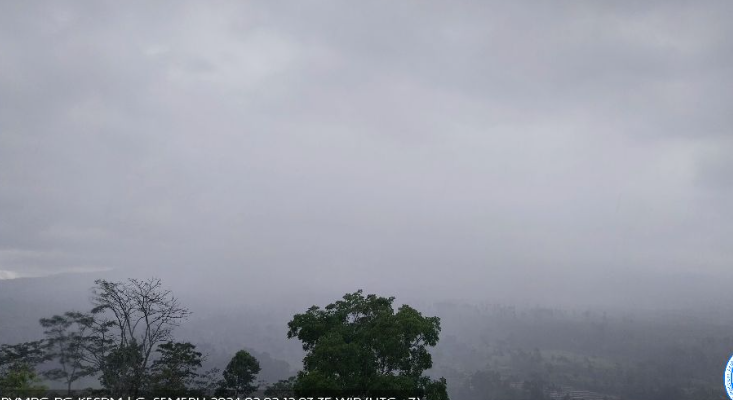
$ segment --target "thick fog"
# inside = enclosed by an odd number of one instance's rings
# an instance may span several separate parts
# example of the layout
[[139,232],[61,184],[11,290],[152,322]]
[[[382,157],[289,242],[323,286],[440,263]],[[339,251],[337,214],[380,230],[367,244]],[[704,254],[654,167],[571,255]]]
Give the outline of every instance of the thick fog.
[[213,301],[298,301],[315,295],[334,296],[358,289],[426,301],[449,299],[533,304],[680,307],[731,300],[733,216],[733,66],[733,4],[729,1],[663,1],[357,2],[5,2],[0,5],[0,279],[91,272],[80,276],[161,277],[178,293],[194,292]]

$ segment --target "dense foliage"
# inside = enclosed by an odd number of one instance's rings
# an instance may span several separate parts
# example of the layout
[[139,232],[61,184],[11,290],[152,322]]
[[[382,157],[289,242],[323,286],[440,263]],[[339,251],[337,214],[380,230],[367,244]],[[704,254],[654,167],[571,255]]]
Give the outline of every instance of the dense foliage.
[[259,362],[250,353],[245,350],[240,350],[234,356],[223,371],[223,378],[217,390],[217,395],[231,397],[246,397],[256,390],[258,386],[255,382],[257,374],[261,371]]
[[409,306],[403,304],[396,313],[392,306],[394,299],[371,295],[365,296],[359,291],[355,293],[345,295],[342,299],[323,308],[313,306],[304,313],[295,315],[288,325],[288,338],[299,338],[306,354],[303,360],[303,371],[298,374],[294,389],[297,395],[310,395],[327,393],[377,396],[389,393],[407,397],[428,393],[435,399],[447,398],[445,380],[434,381],[423,375],[424,371],[432,367],[432,358],[427,348],[437,345],[441,324],[437,317],[425,317]]

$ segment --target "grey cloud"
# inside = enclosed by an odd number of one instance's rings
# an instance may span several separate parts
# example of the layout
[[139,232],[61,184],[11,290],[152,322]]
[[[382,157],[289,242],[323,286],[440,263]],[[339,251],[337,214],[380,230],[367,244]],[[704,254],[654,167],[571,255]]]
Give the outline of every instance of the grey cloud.
[[[7,3],[0,14],[0,201],[0,249],[44,256],[0,260],[0,269],[21,274],[90,268],[113,268],[127,274],[155,273],[190,283],[216,279],[297,290],[332,290],[337,293],[361,286],[382,290],[419,292],[418,286],[444,297],[468,295],[502,300],[525,292],[534,301],[609,302],[644,299],[646,290],[658,304],[673,296],[674,286],[729,278],[731,213],[727,207],[730,143],[731,36],[729,2],[688,3],[671,1],[594,3],[565,1],[552,3],[517,2],[285,3],[175,2],[145,3]],[[628,296],[618,296],[630,279],[638,282]],[[707,301],[727,296],[723,290],[709,292]]]

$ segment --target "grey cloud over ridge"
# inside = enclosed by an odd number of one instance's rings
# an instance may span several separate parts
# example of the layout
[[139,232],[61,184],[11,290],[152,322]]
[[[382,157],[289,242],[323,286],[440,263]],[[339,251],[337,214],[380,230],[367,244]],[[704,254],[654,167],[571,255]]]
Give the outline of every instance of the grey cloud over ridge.
[[[191,283],[206,279],[340,292],[363,286],[384,291],[427,290],[457,297],[467,293],[499,299],[532,292],[538,301],[591,301],[592,295],[643,300],[648,292],[661,293],[655,302],[674,296],[676,283],[720,281],[731,278],[733,114],[729,110],[733,94],[733,4],[727,1],[584,2],[427,2],[342,3],[132,2],[9,2],[0,6],[0,246],[0,270],[31,275],[83,268],[110,268],[130,274],[156,273]],[[690,292],[711,300],[727,296],[724,291],[690,288]],[[621,296],[631,280],[637,287]]]

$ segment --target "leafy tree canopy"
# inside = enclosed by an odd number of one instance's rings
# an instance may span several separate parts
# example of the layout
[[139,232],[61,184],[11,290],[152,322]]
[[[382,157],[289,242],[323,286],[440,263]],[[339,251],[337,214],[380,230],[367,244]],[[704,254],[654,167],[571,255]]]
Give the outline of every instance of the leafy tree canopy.
[[217,395],[240,397],[249,395],[259,387],[255,382],[256,377],[260,370],[259,361],[245,350],[239,350],[228,364],[223,372],[223,378],[217,391]]
[[434,381],[421,374],[432,366],[432,358],[427,349],[437,344],[440,331],[440,320],[436,317],[426,317],[408,305],[402,305],[396,313],[393,307],[394,297],[379,297],[372,294],[364,296],[361,290],[347,295],[342,299],[323,308],[313,306],[304,313],[295,315],[289,323],[288,338],[299,338],[306,353],[303,370],[298,376],[294,387],[297,394],[346,393],[356,395],[376,395],[389,393],[402,396],[429,395],[431,399],[447,399],[445,379]]
[[29,364],[14,364],[4,372],[0,378],[0,395],[7,397],[39,397],[48,389],[42,383],[35,371]]
[[159,345],[157,351],[161,355],[153,363],[151,367],[150,380],[150,391],[157,394],[185,394],[196,384],[196,380],[199,376],[198,370],[202,367],[203,356],[201,352],[196,351],[195,345],[187,342],[183,343],[177,342],[168,342]]

